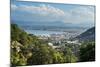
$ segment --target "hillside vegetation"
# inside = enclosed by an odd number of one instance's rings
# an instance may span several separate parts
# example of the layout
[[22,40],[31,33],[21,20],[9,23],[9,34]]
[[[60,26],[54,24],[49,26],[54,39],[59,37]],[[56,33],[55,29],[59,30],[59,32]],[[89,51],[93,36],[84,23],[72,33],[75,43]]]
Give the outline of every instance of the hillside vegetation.
[[78,39],[81,41],[94,41],[95,39],[95,27],[93,27],[89,29],[84,32],[75,38]]
[[[72,55],[72,52],[70,48],[66,47],[67,48],[69,49],[65,49],[65,51],[63,52],[64,51],[58,51],[54,49],[50,46],[49,47],[48,43],[43,40],[39,39],[37,39],[39,38],[31,34],[27,34],[24,30],[22,30],[18,27],[19,26],[15,24],[11,24],[11,62],[12,66],[23,65],[33,65],[46,64],[59,63],[63,63],[76,62],[77,60],[77,59],[73,53]],[[71,61],[70,59],[71,56]],[[63,53],[65,52],[67,53]]]
[[95,59],[95,43],[93,42],[86,43],[88,42],[82,44],[79,49],[80,49],[79,51],[79,55],[77,56],[73,53],[72,48],[73,46],[66,44],[66,45],[63,49],[65,50],[61,50],[59,51],[55,49],[54,49],[50,46],[49,46],[47,41],[40,39],[34,35],[32,34],[28,34],[23,30],[18,27],[19,26],[15,24],[11,24],[11,65],[12,67],[15,66],[30,65],[34,65],[47,64],[51,64],[66,63],[72,63],[80,61],[94,61]]

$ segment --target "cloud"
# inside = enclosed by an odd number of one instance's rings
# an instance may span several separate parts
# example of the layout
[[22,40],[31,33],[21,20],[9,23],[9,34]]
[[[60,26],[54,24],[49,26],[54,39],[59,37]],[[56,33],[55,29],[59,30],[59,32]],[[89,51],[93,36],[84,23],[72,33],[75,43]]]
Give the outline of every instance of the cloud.
[[56,7],[54,7],[50,5],[41,4],[37,6],[31,5],[32,6],[26,5],[21,5],[17,6],[13,4],[11,5],[12,17],[12,18],[20,20],[23,20],[24,18],[24,21],[30,21],[45,22],[52,22],[59,21],[63,22],[67,24],[67,23],[78,24],[88,24],[86,23],[90,24],[89,23],[91,24],[92,23],[93,25],[94,21],[95,14],[94,11],[94,7],[90,6],[78,6],[71,9],[71,8],[68,10],[62,10]]
[[72,23],[78,23],[76,24],[85,23],[94,23],[95,14],[94,11],[94,7],[87,7],[89,6],[85,7],[87,6],[83,7],[85,6],[79,6],[81,7],[76,7],[72,9],[65,13],[69,13],[69,16],[67,18],[67,14],[64,21],[66,24],[67,22]]
[[[36,19],[37,19],[37,22],[38,20],[41,20],[41,21],[58,21],[58,19],[59,19],[64,16],[63,15],[66,15],[64,14],[64,11],[57,8],[55,8],[49,5],[44,5],[44,4],[42,4],[38,6],[27,6],[27,5],[20,5],[20,6],[12,5],[11,9],[12,9],[12,12],[14,12],[14,13],[18,13],[18,12],[24,12],[25,14],[24,15],[29,14],[27,16],[23,16],[23,13],[22,14],[19,14],[19,17],[16,18],[19,18],[20,17],[24,19],[25,17],[28,17],[26,20],[29,20],[28,18],[30,17],[30,18],[33,18],[33,19],[30,19],[30,20],[36,21]],[[15,10],[16,9],[16,11],[13,11],[13,9]],[[18,16],[18,14],[17,15]],[[39,17],[37,18],[37,17]],[[26,13],[25,12],[26,12]],[[16,15],[15,16],[16,16]],[[21,16],[22,15],[22,16]],[[22,17],[23,16],[23,17]],[[33,19],[34,19],[34,20]]]
[[29,12],[34,14],[35,13],[45,15],[51,14],[55,15],[55,14],[59,15],[63,15],[64,13],[65,12],[57,8],[51,7],[53,6],[41,4],[40,6],[32,6],[22,5],[18,6],[18,9],[16,5],[11,5],[12,7],[10,8],[15,9],[20,11],[24,11]]

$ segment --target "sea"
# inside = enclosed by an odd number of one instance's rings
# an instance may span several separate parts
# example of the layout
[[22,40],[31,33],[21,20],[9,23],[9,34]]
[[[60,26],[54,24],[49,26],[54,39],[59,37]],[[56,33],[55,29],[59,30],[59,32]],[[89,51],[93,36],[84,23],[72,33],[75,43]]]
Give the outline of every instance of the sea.
[[33,34],[37,36],[41,35],[42,36],[50,36],[50,34],[62,34],[66,32],[60,31],[54,31],[42,30],[24,30],[29,34]]

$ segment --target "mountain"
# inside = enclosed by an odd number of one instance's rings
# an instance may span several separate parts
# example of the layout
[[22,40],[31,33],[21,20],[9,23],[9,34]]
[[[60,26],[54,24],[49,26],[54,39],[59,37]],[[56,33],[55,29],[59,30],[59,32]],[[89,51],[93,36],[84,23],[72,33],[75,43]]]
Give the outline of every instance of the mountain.
[[93,27],[89,29],[84,32],[76,37],[74,38],[77,39],[80,41],[94,41],[95,39],[95,27]]
[[[46,28],[46,29],[49,29],[50,28],[51,29],[52,28],[52,29],[80,29],[81,28],[81,29],[87,29],[88,27],[86,27],[87,26],[82,24],[83,26],[80,26],[81,24],[74,24],[74,23],[69,23],[67,22],[67,23],[61,21],[51,21],[51,22],[49,21],[49,22],[41,22],[41,21],[38,21],[38,22],[34,21],[32,22],[32,21],[18,21],[18,20],[11,20],[12,22],[11,23],[19,25],[20,27],[24,29],[43,29]],[[85,26],[85,27],[84,27]]]

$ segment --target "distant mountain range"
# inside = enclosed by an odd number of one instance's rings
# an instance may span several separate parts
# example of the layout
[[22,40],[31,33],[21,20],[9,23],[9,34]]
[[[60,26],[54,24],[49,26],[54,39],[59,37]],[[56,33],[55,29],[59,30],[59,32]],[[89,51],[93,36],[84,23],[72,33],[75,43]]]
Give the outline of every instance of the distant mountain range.
[[77,39],[80,41],[94,41],[95,39],[95,27],[93,27],[89,29],[84,32],[76,37],[74,38]]
[[80,24],[70,23],[66,22],[68,23],[65,23],[61,21],[47,22],[43,22],[37,21],[39,22],[33,21],[35,22],[27,21],[21,21],[11,20],[11,24],[12,23],[16,24],[22,27],[23,28],[28,29],[32,28],[31,29],[37,28],[37,27],[41,29],[44,28],[42,29],[47,28],[45,29],[52,28],[54,29],[59,28],[61,29],[64,28],[62,29],[67,28],[80,29],[80,28],[87,29],[93,26],[95,24],[89,24],[91,23],[87,24],[89,23],[85,24]]

